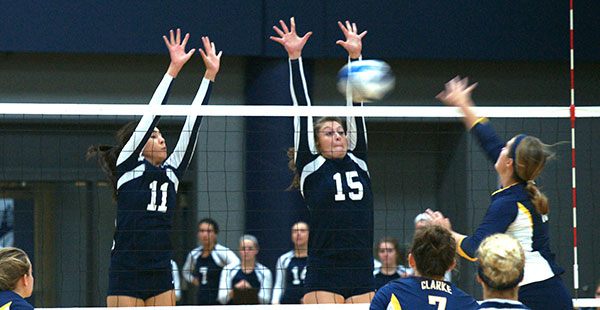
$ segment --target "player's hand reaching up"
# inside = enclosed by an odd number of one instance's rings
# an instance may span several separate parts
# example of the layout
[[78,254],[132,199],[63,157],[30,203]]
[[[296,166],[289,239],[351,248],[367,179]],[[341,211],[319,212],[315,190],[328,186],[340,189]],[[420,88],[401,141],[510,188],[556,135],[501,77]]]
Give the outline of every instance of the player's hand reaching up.
[[348,52],[351,58],[354,59],[358,58],[361,54],[362,50],[362,39],[367,33],[367,31],[364,31],[360,34],[358,34],[357,27],[355,23],[351,23],[348,21],[345,22],[345,25],[338,20],[338,24],[345,36],[346,40],[339,40],[335,42],[345,48]]
[[470,107],[474,105],[471,98],[471,93],[478,83],[473,84],[469,86],[468,83],[468,78],[461,79],[460,76],[457,76],[445,84],[445,89],[436,96],[436,98],[442,101],[446,105],[459,107],[466,106]]
[[277,26],[273,26],[273,28],[277,33],[280,37],[270,36],[270,39],[281,44],[286,50],[290,59],[297,59],[301,57],[302,50],[308,39],[312,35],[312,31],[307,33],[302,37],[299,37],[296,32],[296,29],[294,17],[290,18],[290,27],[289,29],[283,20],[280,20],[281,30]]
[[217,55],[216,48],[214,42],[210,41],[209,37],[205,36],[201,38],[204,46],[204,50],[199,48],[199,52],[200,52],[206,67],[206,71],[204,77],[214,82],[217,73],[218,73],[220,66],[220,59],[222,55],[222,50]]
[[471,97],[472,91],[477,87],[477,83],[468,86],[468,78],[461,79],[459,76],[457,76],[445,84],[445,89],[435,97],[447,105],[460,108],[464,116],[462,119],[466,127],[470,129],[478,121],[478,117],[473,108],[474,104]]
[[430,224],[434,225],[438,225],[443,227],[451,231],[452,231],[451,223],[449,219],[445,217],[444,216],[440,211],[434,211],[430,209],[426,209],[426,213],[431,217]]
[[195,49],[192,49],[186,53],[185,48],[189,38],[189,33],[187,33],[182,42],[181,37],[181,30],[177,28],[176,35],[173,30],[170,30],[170,37],[163,35],[163,39],[169,51],[171,62],[167,72],[170,75],[175,79],[183,66],[191,57],[195,51]]

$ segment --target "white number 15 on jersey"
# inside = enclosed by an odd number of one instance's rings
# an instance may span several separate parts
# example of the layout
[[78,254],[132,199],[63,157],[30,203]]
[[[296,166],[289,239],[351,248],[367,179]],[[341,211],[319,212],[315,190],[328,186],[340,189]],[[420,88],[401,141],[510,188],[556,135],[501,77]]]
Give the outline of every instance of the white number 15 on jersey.
[[[345,173],[346,177],[346,181],[348,185],[352,190],[356,190],[356,192],[350,192],[348,196],[352,200],[361,200],[363,197],[363,185],[359,181],[355,181],[354,178],[358,178],[358,171],[349,171]],[[343,192],[342,179],[341,173],[337,173],[332,176],[336,183],[336,190],[335,201],[344,201],[346,198]]]

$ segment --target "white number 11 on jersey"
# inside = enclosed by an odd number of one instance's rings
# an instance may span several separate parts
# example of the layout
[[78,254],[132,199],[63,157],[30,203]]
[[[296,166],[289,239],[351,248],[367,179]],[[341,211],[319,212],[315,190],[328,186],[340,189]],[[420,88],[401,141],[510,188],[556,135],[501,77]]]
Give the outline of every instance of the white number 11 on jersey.
[[151,191],[151,200],[147,207],[147,211],[156,211],[164,213],[166,213],[167,209],[167,196],[168,182],[163,183],[160,187],[161,195],[161,203],[158,207],[156,204],[157,188],[158,181],[152,181],[154,182],[150,183],[149,187]]

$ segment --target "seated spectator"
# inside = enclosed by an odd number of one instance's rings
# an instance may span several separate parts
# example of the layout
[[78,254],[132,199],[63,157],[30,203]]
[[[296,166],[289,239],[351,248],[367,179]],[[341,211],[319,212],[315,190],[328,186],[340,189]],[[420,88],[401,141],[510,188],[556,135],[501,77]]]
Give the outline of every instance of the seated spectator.
[[304,281],[306,274],[306,265],[308,253],[308,246],[309,226],[304,222],[297,222],[292,227],[291,237],[294,244],[294,250],[290,250],[278,258],[276,266],[276,281],[273,289],[272,304],[300,304],[304,295]]
[[531,309],[518,301],[518,297],[519,283],[523,280],[524,272],[525,258],[523,249],[518,241],[506,234],[494,234],[484,239],[481,243],[478,249],[478,280],[481,284],[483,288],[483,301],[480,305],[479,309],[485,309],[489,310],[498,309]]
[[478,305],[474,298],[470,296],[451,283],[443,280],[445,272],[452,269],[456,263],[455,253],[456,249],[456,244],[449,230],[437,225],[426,225],[424,228],[417,230],[408,258],[409,264],[415,271],[415,276],[393,280],[378,290],[370,305],[370,310],[430,309],[462,310],[477,309]]
[[224,268],[221,274],[218,298],[219,302],[223,304],[267,304],[271,302],[272,279],[272,275],[269,269],[263,265],[256,261],[256,256],[259,251],[259,245],[256,237],[247,234],[240,237],[240,252],[241,262],[228,265]]
[[199,222],[198,229],[198,238],[200,241],[200,246],[192,250],[188,255],[182,271],[182,274],[185,280],[197,287],[197,295],[196,304],[201,305],[219,305],[218,299],[219,281],[223,267],[229,264],[239,263],[239,259],[232,250],[216,242],[219,231],[219,226],[217,222],[210,218],[204,218]]
[[375,288],[378,289],[389,282],[399,278],[403,278],[408,276],[406,267],[400,264],[404,257],[401,253],[400,246],[396,239],[389,237],[384,237],[379,242],[376,248],[376,255],[380,261],[375,267],[374,271],[375,283]]
[[[600,302],[600,282],[599,280],[595,288],[594,297],[595,298]],[[600,310],[600,307],[587,307],[585,308],[581,308],[581,310]]]

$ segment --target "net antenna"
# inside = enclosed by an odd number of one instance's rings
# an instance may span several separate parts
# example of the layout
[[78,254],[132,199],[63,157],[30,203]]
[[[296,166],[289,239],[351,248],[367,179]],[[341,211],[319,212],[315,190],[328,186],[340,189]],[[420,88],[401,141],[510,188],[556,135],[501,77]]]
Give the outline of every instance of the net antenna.
[[571,86],[570,90],[571,96],[570,110],[571,130],[572,161],[572,194],[573,216],[573,247],[574,255],[573,274],[575,298],[578,298],[579,280],[578,260],[577,241],[577,220],[576,197],[576,176],[575,153],[575,122],[576,118],[575,113],[575,100],[574,77],[574,44],[573,37],[574,39],[573,23],[573,0],[570,0],[570,64]]

